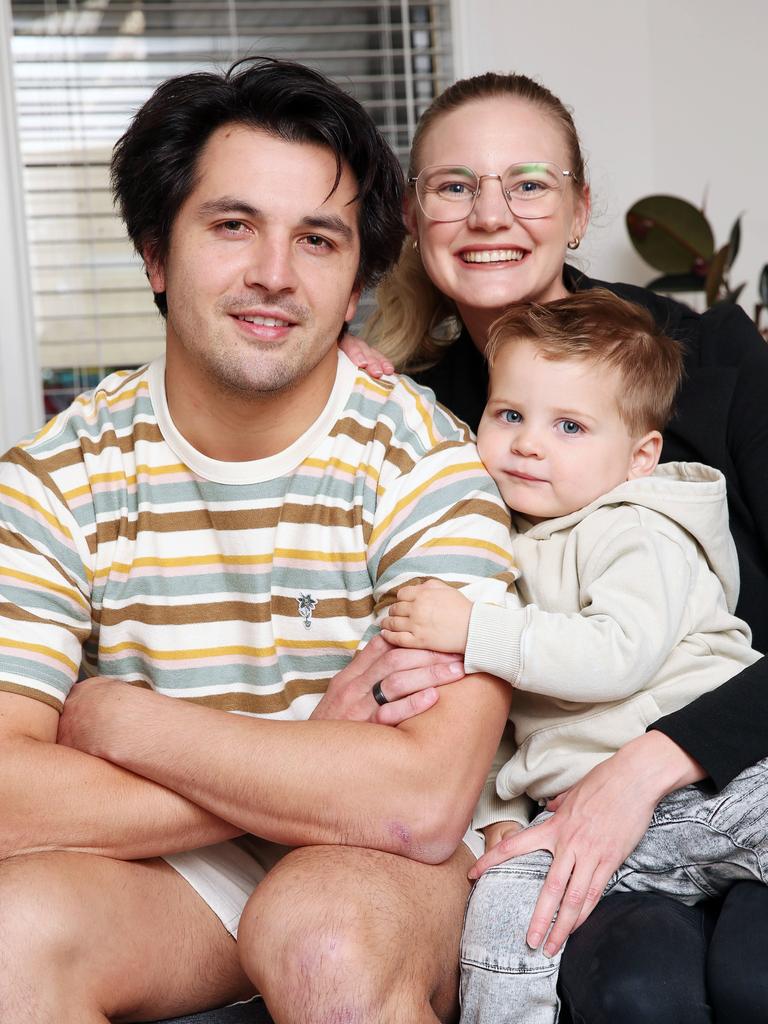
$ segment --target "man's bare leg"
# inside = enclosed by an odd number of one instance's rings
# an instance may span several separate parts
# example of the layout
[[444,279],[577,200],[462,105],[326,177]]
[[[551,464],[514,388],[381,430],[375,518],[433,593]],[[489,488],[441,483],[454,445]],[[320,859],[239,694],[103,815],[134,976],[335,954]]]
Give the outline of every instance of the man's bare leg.
[[175,1016],[249,997],[254,991],[239,965],[236,943],[218,919],[186,881],[161,860],[126,862],[78,853],[47,853],[16,857],[0,863],[0,1020],[17,1024],[103,1024],[110,1021],[143,1021]]
[[459,940],[469,885],[465,876],[474,858],[463,845],[449,861],[439,866],[428,866],[388,854],[351,847],[319,847],[294,850],[272,870],[251,897],[242,919],[237,939],[244,968],[264,998],[276,1024],[435,1024],[457,1019]]

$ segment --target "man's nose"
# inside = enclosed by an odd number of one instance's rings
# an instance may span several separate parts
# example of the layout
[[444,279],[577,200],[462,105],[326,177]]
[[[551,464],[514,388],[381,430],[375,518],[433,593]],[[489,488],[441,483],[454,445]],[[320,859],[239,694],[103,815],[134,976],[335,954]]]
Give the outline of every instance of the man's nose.
[[245,270],[245,285],[255,288],[260,287],[271,293],[291,292],[295,290],[297,282],[295,242],[291,239],[266,235],[256,239],[249,248],[248,261]]

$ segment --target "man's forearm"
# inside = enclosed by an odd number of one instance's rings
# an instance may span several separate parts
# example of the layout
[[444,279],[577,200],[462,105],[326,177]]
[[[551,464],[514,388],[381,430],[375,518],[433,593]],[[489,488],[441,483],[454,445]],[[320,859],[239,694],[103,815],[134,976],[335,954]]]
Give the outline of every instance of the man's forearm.
[[[88,750],[175,791],[245,831],[288,845],[347,844],[367,846],[427,861],[439,861],[450,855],[463,834],[503,728],[509,700],[509,688],[498,680],[479,676],[442,689],[440,701],[430,711],[394,729],[369,723],[326,721],[290,722],[244,718],[119,684],[107,684],[101,709],[97,692],[89,727]],[[79,745],[76,730],[82,707],[73,716],[74,742]]]
[[46,741],[25,737],[4,737],[0,751],[0,859],[27,851],[62,850],[86,852],[124,859],[147,858],[213,843],[238,834],[238,829],[164,787],[93,756]]

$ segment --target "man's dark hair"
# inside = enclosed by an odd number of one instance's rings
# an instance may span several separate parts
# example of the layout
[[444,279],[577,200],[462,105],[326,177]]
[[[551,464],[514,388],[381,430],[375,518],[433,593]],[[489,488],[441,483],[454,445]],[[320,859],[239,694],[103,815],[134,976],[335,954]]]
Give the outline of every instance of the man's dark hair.
[[[150,252],[154,261],[165,262],[174,218],[196,184],[199,158],[212,133],[225,124],[236,124],[256,128],[290,142],[307,142],[326,146],[336,155],[336,189],[346,160],[357,180],[361,255],[356,285],[364,287],[375,283],[397,259],[405,233],[402,218],[403,175],[397,159],[362,106],[320,73],[295,62],[259,57],[239,60],[224,73],[194,73],[169,79],[160,86],[136,114],[130,126],[114,147],[111,169],[113,193],[131,239],[140,256]],[[166,295],[155,294],[155,301],[163,316],[167,315]]]

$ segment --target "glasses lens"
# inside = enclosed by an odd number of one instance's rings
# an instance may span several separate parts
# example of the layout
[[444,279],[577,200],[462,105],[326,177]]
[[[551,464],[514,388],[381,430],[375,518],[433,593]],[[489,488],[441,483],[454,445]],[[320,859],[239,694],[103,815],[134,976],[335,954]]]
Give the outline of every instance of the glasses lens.
[[553,214],[560,204],[564,193],[564,173],[561,168],[554,164],[546,162],[530,162],[514,165],[507,169],[502,176],[502,186],[504,194],[511,211],[518,217],[530,219],[545,217]]
[[471,211],[478,185],[477,177],[470,168],[445,165],[429,167],[422,170],[417,179],[417,196],[424,214],[430,219],[446,222],[463,220]]

